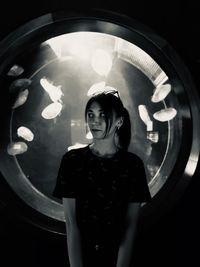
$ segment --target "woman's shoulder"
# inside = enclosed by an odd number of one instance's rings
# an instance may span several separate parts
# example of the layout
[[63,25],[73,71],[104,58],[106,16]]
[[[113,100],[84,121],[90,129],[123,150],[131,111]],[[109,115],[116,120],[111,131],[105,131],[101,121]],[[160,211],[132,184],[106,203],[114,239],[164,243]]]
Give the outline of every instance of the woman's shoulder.
[[138,164],[140,164],[138,165],[143,164],[143,159],[142,161],[141,157],[134,153],[129,151],[123,151],[123,157],[125,161],[126,159],[126,162],[131,164],[133,163]]
[[141,159],[138,155],[134,153],[129,151],[125,151],[123,150],[122,152],[125,157],[131,159],[136,159],[141,160]]
[[75,158],[79,159],[84,156],[85,156],[86,152],[87,154],[88,149],[88,145],[83,146],[78,148],[73,148],[67,151],[63,156],[64,159],[75,159]]

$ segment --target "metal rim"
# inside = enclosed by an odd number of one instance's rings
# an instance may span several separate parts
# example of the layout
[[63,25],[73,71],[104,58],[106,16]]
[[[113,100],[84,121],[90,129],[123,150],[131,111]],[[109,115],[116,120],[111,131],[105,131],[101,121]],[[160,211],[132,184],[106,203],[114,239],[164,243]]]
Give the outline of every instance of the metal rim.
[[[152,222],[176,202],[184,191],[192,177],[196,169],[199,157],[200,143],[198,139],[200,129],[198,125],[199,115],[199,100],[190,73],[176,53],[165,40],[158,36],[149,28],[124,16],[114,13],[96,10],[91,11],[70,12],[48,14],[29,22],[12,33],[4,40],[0,44],[0,57],[1,61],[0,70],[0,75],[4,74],[13,60],[17,56],[32,43],[34,45],[54,36],[68,32],[85,31],[85,30],[111,34],[135,43],[154,58],[171,76],[176,78],[181,85],[176,92],[182,105],[185,105],[182,111],[183,121],[183,133],[181,147],[177,161],[169,179],[166,184],[155,197],[151,203],[143,207],[141,219],[145,228],[152,220]],[[56,221],[57,215],[42,214],[32,209],[29,220],[36,224],[41,224],[40,221]],[[4,164],[1,169],[4,176],[6,175],[5,170],[6,162],[10,167],[10,161],[8,162],[4,151],[0,151]],[[41,198],[47,206],[49,199],[37,191],[37,198],[39,194]],[[62,214],[62,206],[52,200],[52,204],[58,208],[58,213]],[[14,157],[12,160],[12,168],[20,169]],[[59,229],[55,222],[55,232],[62,232],[63,230]],[[34,219],[33,213],[38,214],[37,219]]]

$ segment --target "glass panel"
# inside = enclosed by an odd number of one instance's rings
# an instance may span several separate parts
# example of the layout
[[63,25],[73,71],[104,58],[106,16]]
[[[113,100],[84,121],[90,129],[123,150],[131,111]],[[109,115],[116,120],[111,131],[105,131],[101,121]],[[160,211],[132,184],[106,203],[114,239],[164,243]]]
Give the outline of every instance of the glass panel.
[[[10,86],[10,93],[13,98],[13,109],[11,123],[10,143],[7,148],[8,153],[15,156],[21,171],[34,187],[45,195],[51,198],[55,184],[61,157],[68,149],[85,145],[91,142],[91,136],[86,135],[86,128],[84,116],[84,109],[90,94],[97,91],[114,89],[118,90],[121,98],[131,117],[132,129],[132,136],[129,150],[139,155],[144,160],[149,185],[152,196],[156,194],[164,184],[171,173],[179,151],[182,124],[178,101],[174,91],[175,86],[158,64],[147,53],[137,46],[118,37],[102,33],[88,32],[77,32],[58,36],[44,42],[37,48],[27,52],[11,69],[7,75],[11,75],[15,68],[14,80]],[[20,75],[22,69],[24,70],[22,79]]]

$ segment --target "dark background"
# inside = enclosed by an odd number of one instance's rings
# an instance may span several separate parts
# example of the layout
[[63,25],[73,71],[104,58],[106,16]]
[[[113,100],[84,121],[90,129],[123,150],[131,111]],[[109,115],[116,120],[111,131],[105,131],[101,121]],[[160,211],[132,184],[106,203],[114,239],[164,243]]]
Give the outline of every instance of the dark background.
[[[32,19],[48,13],[77,7],[82,8],[89,8],[94,7],[118,12],[129,16],[148,26],[167,41],[179,55],[189,70],[199,93],[200,91],[200,51],[199,53],[200,44],[199,9],[193,0],[186,3],[179,1],[146,1],[142,0],[136,1],[120,1],[116,3],[111,1],[81,1],[81,5],[77,2],[73,5],[68,1],[57,0],[53,3],[40,0],[42,1],[28,1],[24,3],[17,1],[13,2],[7,1],[3,1],[0,5],[0,40],[19,26]],[[194,176],[180,200],[154,224],[147,229],[139,232],[135,250],[135,266],[143,266],[148,263],[151,266],[200,266],[199,251],[200,229],[199,231],[200,219],[199,220],[200,187],[199,176],[200,170],[199,165]],[[68,266],[65,236],[43,230],[36,227],[25,221],[17,216],[17,211],[15,211],[8,205],[0,212],[0,266],[28,266],[33,267],[48,266]]]

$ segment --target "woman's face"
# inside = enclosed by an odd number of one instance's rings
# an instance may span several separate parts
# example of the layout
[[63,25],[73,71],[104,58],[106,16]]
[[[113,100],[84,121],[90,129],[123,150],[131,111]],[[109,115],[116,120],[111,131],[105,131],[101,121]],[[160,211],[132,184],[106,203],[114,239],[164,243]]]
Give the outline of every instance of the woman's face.
[[104,139],[109,137],[113,137],[117,127],[118,121],[116,117],[115,113],[113,113],[113,122],[109,131],[105,137],[106,129],[106,123],[105,116],[106,116],[104,111],[101,107],[97,102],[93,102],[89,108],[87,112],[87,122],[90,130],[92,134],[94,139]]
[[93,136],[93,138],[97,139],[101,139],[104,138],[106,130],[106,127],[105,114],[101,107],[97,102],[93,102],[89,108],[87,112],[87,122],[90,130]]

